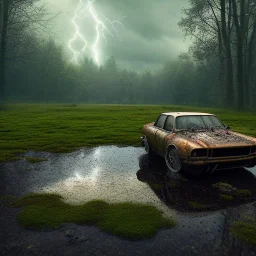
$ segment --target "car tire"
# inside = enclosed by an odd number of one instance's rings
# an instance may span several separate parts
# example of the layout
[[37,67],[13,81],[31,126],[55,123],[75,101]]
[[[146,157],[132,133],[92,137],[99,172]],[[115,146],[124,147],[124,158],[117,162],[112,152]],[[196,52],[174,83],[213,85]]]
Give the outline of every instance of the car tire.
[[178,154],[178,152],[175,147],[168,147],[167,151],[165,155],[165,161],[167,166],[168,172],[175,173],[181,172],[183,168],[182,167],[182,163]]
[[151,147],[148,142],[147,138],[145,137],[144,141],[145,147],[145,151],[146,151],[148,155],[152,155],[153,152]]

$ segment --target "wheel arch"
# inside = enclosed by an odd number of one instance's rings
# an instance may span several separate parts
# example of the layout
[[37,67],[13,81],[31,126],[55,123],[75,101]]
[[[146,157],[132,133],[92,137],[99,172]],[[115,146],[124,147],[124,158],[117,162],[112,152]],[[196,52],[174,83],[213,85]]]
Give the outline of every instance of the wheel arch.
[[174,144],[168,144],[166,148],[166,152],[164,153],[167,153],[169,148],[175,148],[179,154],[179,150],[178,150],[176,145]]

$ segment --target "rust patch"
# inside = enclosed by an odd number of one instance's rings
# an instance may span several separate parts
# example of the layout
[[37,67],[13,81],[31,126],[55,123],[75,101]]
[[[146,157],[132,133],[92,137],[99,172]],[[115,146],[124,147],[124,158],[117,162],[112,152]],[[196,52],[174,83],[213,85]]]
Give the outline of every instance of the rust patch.
[[219,145],[224,146],[231,146],[229,145],[235,146],[235,145],[239,146],[242,144],[250,145],[254,142],[251,140],[243,136],[240,136],[240,134],[224,130],[215,130],[213,131],[206,131],[202,132],[198,131],[193,132],[191,131],[182,131],[177,133],[178,136],[185,139],[188,139],[193,142],[205,147],[206,146],[215,146]]

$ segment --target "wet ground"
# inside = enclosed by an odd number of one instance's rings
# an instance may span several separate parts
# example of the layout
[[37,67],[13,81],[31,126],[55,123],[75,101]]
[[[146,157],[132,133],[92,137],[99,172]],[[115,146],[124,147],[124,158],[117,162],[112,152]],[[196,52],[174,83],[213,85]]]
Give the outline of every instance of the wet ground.
[[[148,184],[154,192],[161,200],[163,202],[171,208],[181,212],[187,212],[210,211],[224,209],[229,206],[235,206],[256,201],[256,185],[255,168],[247,170],[243,168],[228,170],[222,170],[211,174],[205,174],[198,177],[191,174],[194,172],[177,174],[173,173],[167,174],[165,160],[162,158],[156,155],[149,157],[145,154],[144,154],[139,157],[140,169],[137,173],[138,179]],[[246,190],[251,195],[240,195],[239,193]],[[217,185],[221,183],[225,183],[218,187]]]
[[[0,227],[1,250],[4,255],[76,255],[80,254],[89,255],[214,255],[221,255],[223,251],[223,239],[227,231],[226,225],[228,216],[227,209],[227,201],[223,204],[208,202],[216,197],[208,197],[207,191],[214,183],[219,181],[228,182],[239,188],[251,188],[253,193],[250,199],[241,198],[234,203],[237,209],[239,204],[253,201],[256,191],[254,193],[256,168],[247,171],[239,169],[236,174],[229,172],[218,174],[210,178],[197,179],[177,175],[170,177],[165,175],[165,167],[163,159],[157,157],[152,160],[148,159],[143,148],[129,147],[103,146],[95,148],[85,149],[66,154],[56,154],[40,152],[27,152],[24,157],[42,157],[49,160],[33,164],[23,160],[0,165],[0,195],[13,195],[17,196],[24,195],[30,192],[52,192],[61,194],[68,203],[77,204],[94,199],[103,199],[108,202],[115,202],[128,201],[151,204],[162,210],[165,215],[175,217],[178,225],[173,229],[159,231],[155,237],[146,240],[134,242],[121,239],[102,232],[98,228],[68,224],[57,230],[49,232],[41,232],[23,229],[17,225],[16,220],[17,209],[11,209],[7,207],[1,206]],[[198,213],[192,213],[196,210],[188,207],[189,200],[199,201],[206,204],[210,207]],[[255,208],[255,204],[250,204],[250,209]],[[167,187],[167,183],[173,185]],[[200,194],[202,187],[204,192]],[[223,209],[216,211],[211,210]]]

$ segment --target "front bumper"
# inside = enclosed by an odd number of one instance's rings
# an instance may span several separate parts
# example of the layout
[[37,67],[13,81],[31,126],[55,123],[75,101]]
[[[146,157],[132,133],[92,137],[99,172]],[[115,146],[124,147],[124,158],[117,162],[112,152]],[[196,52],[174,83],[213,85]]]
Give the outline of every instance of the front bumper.
[[192,158],[182,159],[183,164],[187,166],[190,166],[196,168],[200,168],[209,167],[212,169],[217,170],[228,169],[246,167],[254,167],[256,164],[256,155],[254,154],[255,155],[246,156],[240,157],[242,156],[237,157],[233,157],[213,158],[199,158],[201,159],[196,158]]

